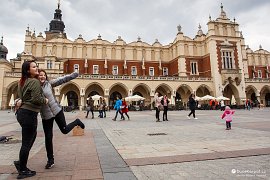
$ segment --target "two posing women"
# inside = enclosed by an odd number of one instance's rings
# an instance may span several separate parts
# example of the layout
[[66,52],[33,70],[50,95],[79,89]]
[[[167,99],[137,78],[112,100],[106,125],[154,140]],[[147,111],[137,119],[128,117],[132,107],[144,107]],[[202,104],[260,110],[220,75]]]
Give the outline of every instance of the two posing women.
[[43,70],[38,70],[36,63],[33,61],[25,61],[22,66],[22,75],[18,87],[18,94],[20,101],[16,104],[21,107],[16,112],[18,122],[19,122],[22,128],[22,145],[20,151],[19,157],[19,161],[14,161],[14,164],[19,174],[17,179],[21,179],[33,176],[37,173],[27,168],[27,164],[29,153],[35,140],[37,132],[37,116],[39,111],[41,114],[43,127],[45,135],[45,143],[47,154],[48,161],[45,167],[47,169],[51,168],[54,164],[53,143],[52,141],[53,137],[53,122],[55,121],[63,134],[69,133],[74,127],[78,125],[84,129],[84,125],[78,118],[74,121],[67,125],[63,111],[61,107],[55,98],[52,88],[58,86],[71,80],[77,77],[79,73],[72,73],[72,74],[49,81],[46,72]]

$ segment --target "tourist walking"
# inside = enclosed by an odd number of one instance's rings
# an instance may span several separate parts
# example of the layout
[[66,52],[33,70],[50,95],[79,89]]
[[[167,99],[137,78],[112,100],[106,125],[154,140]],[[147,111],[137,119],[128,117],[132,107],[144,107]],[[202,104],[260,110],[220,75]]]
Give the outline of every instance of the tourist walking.
[[160,122],[160,113],[161,103],[161,99],[159,98],[159,94],[160,93],[156,92],[154,98],[154,104],[156,112],[156,122]]
[[89,113],[91,110],[92,118],[93,120],[94,118],[94,112],[93,114],[94,108],[94,101],[91,96],[89,98],[88,96],[86,103],[86,107],[87,113],[85,118],[88,118]]
[[[123,117],[123,115],[121,111],[122,102],[121,99],[120,100],[118,96],[116,97],[117,99],[115,103],[114,108],[116,111],[115,117],[111,120],[116,121],[118,113],[120,113],[121,117]],[[125,119],[126,118],[122,119],[125,120]]]
[[98,117],[103,118],[103,109],[104,105],[103,102],[103,98],[101,97],[100,96],[99,103],[98,107],[99,115]]
[[166,94],[165,96],[164,94],[164,96],[161,101],[161,103],[163,106],[163,111],[164,109],[163,114],[163,121],[168,121],[167,114],[169,101]]
[[107,105],[105,99],[106,98],[102,98],[103,106],[103,117],[106,118],[106,113]]
[[196,118],[195,114],[196,104],[197,104],[195,100],[195,95],[193,94],[191,94],[189,98],[189,103],[188,101],[189,105],[189,108],[191,111],[187,117],[189,118],[187,119],[190,119],[190,115],[193,114],[194,119],[199,119],[197,118]]
[[121,109],[123,116],[120,118],[125,119],[124,117],[124,113],[127,117],[129,121],[130,119],[130,118],[128,114],[128,106],[126,101],[125,98],[123,98],[122,103],[122,109]]
[[232,117],[235,112],[233,109],[232,111],[228,105],[227,107],[226,105],[225,110],[221,117],[223,119],[225,119],[226,123],[226,130],[231,130],[231,125]]
[[14,164],[19,174],[16,179],[21,179],[29,177],[36,175],[36,171],[33,171],[27,168],[27,164],[30,151],[36,138],[37,132],[37,125],[38,123],[37,116],[41,109],[42,105],[47,104],[49,100],[43,95],[39,80],[37,78],[39,74],[37,65],[36,65],[35,61],[25,61],[22,65],[22,71],[20,80],[18,86],[18,96],[21,100],[21,105],[16,112],[17,121],[18,121],[22,129],[21,133],[22,137],[22,142],[19,154],[19,161],[14,161]]

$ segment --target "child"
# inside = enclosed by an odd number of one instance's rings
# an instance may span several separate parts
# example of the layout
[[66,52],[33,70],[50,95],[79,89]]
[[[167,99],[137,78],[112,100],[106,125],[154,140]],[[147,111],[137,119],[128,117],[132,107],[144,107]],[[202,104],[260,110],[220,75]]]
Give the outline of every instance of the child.
[[225,109],[224,113],[223,113],[221,118],[226,120],[226,130],[230,130],[231,129],[231,125],[232,117],[235,111],[230,109],[230,107],[228,106],[226,106]]

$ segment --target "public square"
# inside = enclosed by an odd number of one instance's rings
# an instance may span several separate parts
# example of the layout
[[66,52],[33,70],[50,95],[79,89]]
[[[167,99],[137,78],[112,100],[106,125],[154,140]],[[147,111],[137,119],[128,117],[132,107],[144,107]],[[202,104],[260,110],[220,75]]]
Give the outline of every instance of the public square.
[[[28,179],[113,179],[117,180],[124,179],[154,180],[161,179],[242,179],[270,179],[270,108],[265,108],[260,110],[254,109],[250,111],[244,110],[237,110],[232,123],[232,130],[225,130],[225,122],[220,117],[223,112],[216,110],[195,111],[199,119],[187,118],[188,111],[168,111],[168,117],[169,121],[155,122],[155,111],[135,111],[129,112],[130,120],[120,121],[120,115],[116,121],[112,121],[116,111],[107,112],[107,118],[97,118],[97,111],[94,119],[85,119],[85,111],[65,112],[68,123],[78,117],[87,125],[83,136],[73,136],[72,133],[63,136],[55,123],[54,130],[55,167],[45,171],[46,153],[44,142],[44,135],[40,118],[38,128],[38,135],[32,149],[28,164],[29,168],[37,171],[37,175]],[[20,143],[12,143],[8,144],[0,144],[0,179],[16,179],[17,173],[12,161],[18,159]],[[6,111],[0,111],[0,136],[12,135],[14,139],[20,140],[20,127],[13,113]]]

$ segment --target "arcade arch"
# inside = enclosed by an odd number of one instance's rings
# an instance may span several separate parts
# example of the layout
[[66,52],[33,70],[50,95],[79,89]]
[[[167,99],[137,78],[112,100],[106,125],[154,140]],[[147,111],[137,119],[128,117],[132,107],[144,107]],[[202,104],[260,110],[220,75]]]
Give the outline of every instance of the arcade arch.
[[254,86],[250,85],[246,87],[246,98],[249,99],[251,99],[254,103],[257,99],[256,94],[257,90]]
[[210,87],[209,87],[206,85],[203,84],[199,86],[196,91],[196,96],[201,97],[208,95],[214,96],[213,92]]
[[112,87],[110,88],[109,95],[109,106],[113,107],[111,106],[113,106],[117,96],[120,98],[123,98],[128,96],[128,89],[125,85],[121,83],[119,83],[112,85]]
[[86,87],[85,94],[86,97],[92,96],[96,95],[96,94],[101,96],[104,97],[104,89],[102,85],[96,82],[94,83],[92,83]]
[[158,92],[160,96],[168,95],[166,96],[169,98],[170,98],[172,94],[172,90],[171,87],[166,84],[162,83],[164,84],[160,84],[155,90],[155,92]]
[[260,98],[261,102],[259,103],[261,103],[268,107],[270,106],[270,87],[268,85],[264,86],[261,90],[260,94]]
[[137,85],[133,88],[132,92],[134,93],[131,95],[136,95],[136,94],[141,96],[145,98],[145,104],[150,104],[151,102],[150,91],[150,87],[145,84],[141,83]]
[[5,93],[7,93],[5,106],[8,107],[9,107],[9,102],[13,93],[14,97],[14,99],[17,99],[18,97],[18,81],[16,81],[12,83],[6,88],[7,92]]
[[188,101],[189,97],[192,92],[192,91],[191,87],[185,84],[184,84],[180,86],[179,86],[176,91],[175,102],[176,109],[183,109],[186,105]]
[[237,104],[241,104],[240,103],[239,93],[237,89],[234,85],[230,84],[226,85],[228,86],[225,86],[223,93],[223,96],[228,97],[226,98],[232,99],[233,94],[236,101]]
[[76,84],[71,83],[63,85],[63,87],[61,87],[60,93],[60,97],[62,97],[64,93],[67,97],[68,101],[68,106],[71,106],[73,110],[74,109],[78,109],[81,104],[80,93],[78,86],[74,85]]

